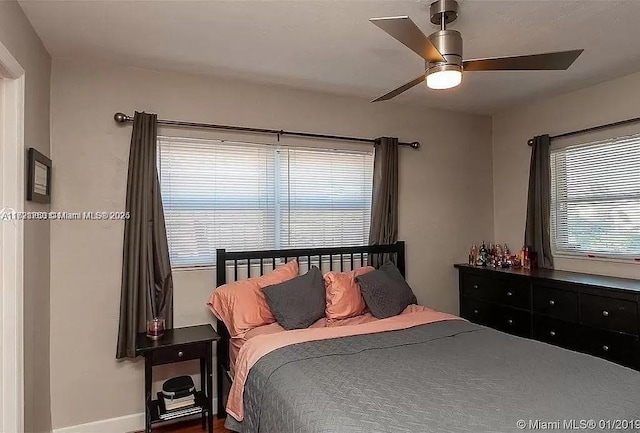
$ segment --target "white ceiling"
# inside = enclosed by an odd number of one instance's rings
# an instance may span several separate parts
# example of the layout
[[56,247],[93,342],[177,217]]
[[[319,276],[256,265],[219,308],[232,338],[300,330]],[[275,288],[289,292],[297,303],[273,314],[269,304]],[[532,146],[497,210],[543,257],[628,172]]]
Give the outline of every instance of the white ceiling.
[[[401,0],[375,1],[350,0],[338,1],[92,1],[20,0],[21,6],[52,56],[70,58],[95,58],[146,68],[222,75],[315,90],[373,98],[412,79],[423,71],[423,60],[368,21],[370,17],[409,15],[427,35],[437,29],[429,21],[429,1]],[[588,0],[561,1],[527,0],[460,0],[460,18],[449,27],[463,32],[465,58],[528,54],[584,47],[585,52],[568,71],[528,72],[467,72],[461,87],[446,91],[436,91],[417,86],[389,103],[402,102],[472,112],[491,113],[509,106],[574,90],[640,70],[640,1]]]

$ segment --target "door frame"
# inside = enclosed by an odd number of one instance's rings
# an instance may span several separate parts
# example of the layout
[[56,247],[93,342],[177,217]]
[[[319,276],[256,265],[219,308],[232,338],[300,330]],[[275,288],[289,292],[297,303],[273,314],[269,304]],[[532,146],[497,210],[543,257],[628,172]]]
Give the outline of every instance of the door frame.
[[13,432],[24,431],[24,399],[23,282],[23,220],[16,218],[24,209],[25,167],[24,128],[25,80],[25,71],[5,46],[0,43],[0,129],[0,302],[0,431]]

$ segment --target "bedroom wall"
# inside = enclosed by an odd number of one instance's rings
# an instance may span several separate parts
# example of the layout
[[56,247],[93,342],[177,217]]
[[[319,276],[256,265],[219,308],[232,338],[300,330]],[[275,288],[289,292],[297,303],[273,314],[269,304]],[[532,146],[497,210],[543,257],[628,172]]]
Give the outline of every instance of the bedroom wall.
[[[546,134],[553,135],[631,118],[638,117],[640,102],[640,73],[621,78],[606,82],[571,93],[505,111],[493,116],[493,149],[494,229],[496,239],[519,248],[523,244],[530,155],[530,149],[526,141],[535,135]],[[556,269],[635,278],[640,278],[640,263],[624,263],[602,259],[574,258],[555,258]],[[596,134],[582,135],[571,140],[586,142],[613,136],[640,132],[640,127],[637,123],[631,127],[609,129]],[[553,141],[554,145],[570,144],[569,139]]]
[[[24,370],[25,429],[28,432],[47,432],[51,429],[49,382],[49,259],[49,221],[25,221],[24,228]],[[33,147],[46,155],[50,155],[49,118],[51,58],[25,16],[19,5],[14,1],[0,1],[0,42],[9,50],[25,71],[25,109],[24,138],[25,148]],[[24,211],[46,211],[50,206],[25,201]]]
[[[407,240],[407,274],[420,302],[445,311],[458,312],[456,274],[451,264],[465,260],[470,241],[493,238],[491,130],[491,118],[391,104],[370,104],[365,100],[203,76],[156,72],[95,62],[54,59],[52,77],[52,149],[57,168],[54,172],[53,211],[123,210],[125,205],[126,175],[131,126],[116,126],[112,115],[119,110],[132,115],[135,109],[156,112],[163,118],[376,137],[382,135],[398,136],[404,140],[419,140],[424,146],[419,152],[403,147],[400,152],[400,239]],[[51,227],[51,327],[52,416],[54,429],[142,412],[143,370],[141,362],[116,362],[115,353],[121,270],[123,222],[115,221],[55,221]],[[175,322],[177,326],[213,322],[204,302],[214,287],[214,270],[175,271]],[[187,135],[187,131],[160,130],[162,134]],[[486,187],[477,188],[481,178]]]

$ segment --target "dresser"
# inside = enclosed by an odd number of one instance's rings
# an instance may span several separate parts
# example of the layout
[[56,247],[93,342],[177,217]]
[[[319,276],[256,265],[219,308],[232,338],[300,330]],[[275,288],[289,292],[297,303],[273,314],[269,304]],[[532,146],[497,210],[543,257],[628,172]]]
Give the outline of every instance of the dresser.
[[501,331],[601,357],[620,364],[640,370],[640,280],[618,278],[544,269],[527,270],[523,269],[497,269],[462,265],[455,265],[459,272],[460,314],[463,318]]

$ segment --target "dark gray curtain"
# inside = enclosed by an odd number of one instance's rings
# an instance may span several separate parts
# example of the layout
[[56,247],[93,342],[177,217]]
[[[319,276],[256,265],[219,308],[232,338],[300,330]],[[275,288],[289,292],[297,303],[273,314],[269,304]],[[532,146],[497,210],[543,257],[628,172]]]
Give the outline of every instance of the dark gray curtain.
[[167,329],[173,326],[173,285],[160,189],[157,174],[157,152],[156,148],[157,136],[157,115],[136,112],[134,117],[129,159],[126,202],[126,209],[130,214],[130,218],[125,222],[119,326],[117,348],[117,358],[134,358],[136,334],[146,330],[146,321],[156,317],[165,319]]
[[[390,244],[397,242],[398,230],[398,139],[389,137],[377,138],[375,144],[375,153],[373,177],[373,186],[371,220],[369,238],[369,245]],[[369,264],[376,266],[388,258],[369,255]]]
[[538,262],[540,267],[553,269],[553,258],[551,253],[550,230],[550,139],[548,135],[541,135],[533,138],[530,166],[525,235],[525,245],[531,246],[538,255]]

